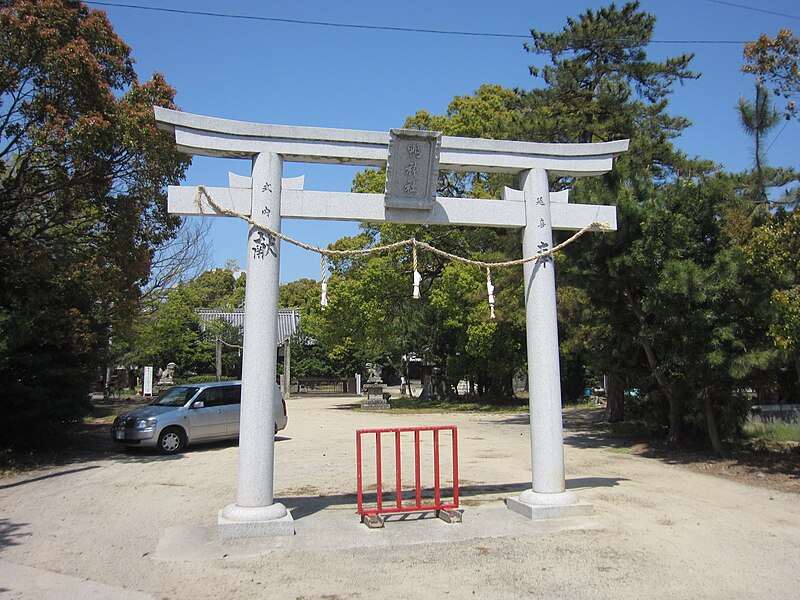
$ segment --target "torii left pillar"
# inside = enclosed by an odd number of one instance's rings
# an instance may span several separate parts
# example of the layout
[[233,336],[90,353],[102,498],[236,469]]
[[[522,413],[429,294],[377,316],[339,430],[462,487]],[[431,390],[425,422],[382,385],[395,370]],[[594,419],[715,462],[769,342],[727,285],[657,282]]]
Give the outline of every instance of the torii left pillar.
[[[278,326],[277,322],[280,256],[280,241],[252,224],[248,233],[247,280],[245,302],[243,355],[238,478],[236,501],[219,511],[218,530],[220,539],[231,539],[294,534],[293,518],[284,505],[274,501],[273,489],[275,421],[273,395],[276,389],[276,361],[274,357],[278,342]],[[279,233],[281,226],[282,159],[278,154],[264,152],[255,155],[252,165],[251,218],[257,223]]]

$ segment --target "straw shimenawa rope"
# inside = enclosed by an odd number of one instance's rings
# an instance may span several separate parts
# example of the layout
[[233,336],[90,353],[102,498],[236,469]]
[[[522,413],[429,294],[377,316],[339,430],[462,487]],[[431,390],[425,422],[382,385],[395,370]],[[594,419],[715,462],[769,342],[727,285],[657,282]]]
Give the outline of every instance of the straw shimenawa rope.
[[611,226],[607,223],[595,221],[587,225],[563,242],[549,249],[534,255],[515,260],[492,262],[481,261],[467,258],[441,250],[425,242],[418,241],[414,237],[389,244],[362,249],[344,250],[337,250],[322,248],[301,242],[269,228],[255,221],[248,216],[220,206],[213,199],[205,186],[199,185],[195,197],[195,203],[199,211],[203,213],[202,199],[203,195],[216,213],[239,218],[270,235],[306,250],[318,253],[323,257],[363,255],[375,252],[381,252],[405,246],[412,246],[413,249],[422,248],[442,257],[466,264],[484,268],[515,266],[547,258],[574,242],[587,232],[591,230],[609,230]]

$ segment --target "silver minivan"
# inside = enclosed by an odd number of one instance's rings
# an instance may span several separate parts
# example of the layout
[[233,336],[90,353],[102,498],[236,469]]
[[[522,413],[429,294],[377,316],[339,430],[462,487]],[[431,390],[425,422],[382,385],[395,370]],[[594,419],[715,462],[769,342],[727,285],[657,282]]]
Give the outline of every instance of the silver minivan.
[[[111,433],[113,442],[128,446],[154,447],[162,454],[173,454],[194,443],[238,438],[239,432],[241,393],[241,380],[209,383],[178,385],[161,392],[151,404],[132,410],[117,417],[112,425]],[[273,394],[275,433],[285,428],[288,420],[285,401],[276,383]]]

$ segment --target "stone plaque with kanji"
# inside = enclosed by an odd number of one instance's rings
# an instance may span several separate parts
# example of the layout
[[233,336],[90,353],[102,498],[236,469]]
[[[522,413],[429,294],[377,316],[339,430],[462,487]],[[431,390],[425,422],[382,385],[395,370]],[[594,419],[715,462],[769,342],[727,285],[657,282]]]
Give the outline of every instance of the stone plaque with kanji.
[[385,206],[391,208],[401,208],[421,210],[431,210],[434,206],[438,176],[441,132],[401,129],[391,129],[390,133],[389,152],[387,166]]

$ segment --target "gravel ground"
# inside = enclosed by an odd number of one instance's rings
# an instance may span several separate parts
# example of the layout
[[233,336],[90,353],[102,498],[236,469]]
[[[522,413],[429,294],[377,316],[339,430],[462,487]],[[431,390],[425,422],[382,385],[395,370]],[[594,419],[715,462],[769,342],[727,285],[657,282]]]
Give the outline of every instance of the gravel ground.
[[[294,513],[296,537],[222,544],[214,536],[217,511],[235,499],[238,448],[233,443],[198,446],[172,458],[154,454],[98,448],[97,452],[63,465],[0,479],[0,598],[363,598],[386,597],[415,598],[488,596],[494,598],[725,598],[800,597],[800,495],[713,477],[675,464],[622,452],[588,430],[580,420],[565,419],[567,486],[596,508],[591,517],[533,523],[505,509],[503,502],[531,485],[528,415],[492,414],[409,415],[362,413],[345,409],[348,399],[294,398],[289,401],[289,426],[276,440],[275,494]],[[371,531],[359,524],[355,510],[355,430],[359,428],[450,424],[458,426],[464,524],[446,524],[431,516],[389,519],[384,530]]]

